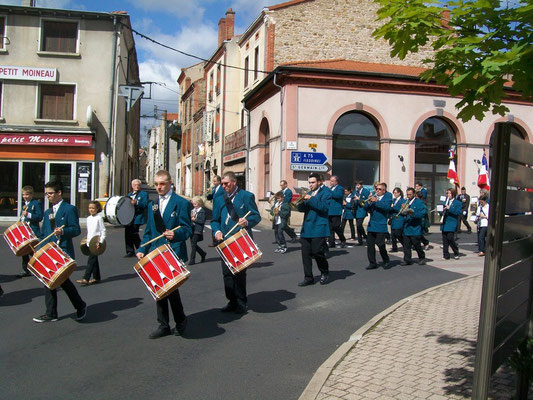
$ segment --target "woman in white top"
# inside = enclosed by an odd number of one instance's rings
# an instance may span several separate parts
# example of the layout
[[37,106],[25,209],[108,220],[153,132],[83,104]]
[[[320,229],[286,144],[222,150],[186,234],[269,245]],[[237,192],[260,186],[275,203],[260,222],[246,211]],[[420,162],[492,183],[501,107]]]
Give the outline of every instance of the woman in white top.
[[[106,229],[102,218],[99,214],[102,210],[100,203],[96,201],[90,201],[88,207],[89,215],[87,218],[87,245],[89,244],[91,239],[96,236],[99,236],[99,242],[96,244],[98,249],[104,241],[106,236]],[[88,258],[87,267],[83,279],[77,280],[77,283],[84,285],[89,285],[97,283],[101,280],[98,256],[91,253]],[[92,274],[93,278],[90,279]]]
[[478,233],[478,244],[479,256],[484,256],[485,254],[486,238],[488,226],[489,207],[488,200],[487,196],[481,196],[479,199],[479,205],[476,212],[476,216]]

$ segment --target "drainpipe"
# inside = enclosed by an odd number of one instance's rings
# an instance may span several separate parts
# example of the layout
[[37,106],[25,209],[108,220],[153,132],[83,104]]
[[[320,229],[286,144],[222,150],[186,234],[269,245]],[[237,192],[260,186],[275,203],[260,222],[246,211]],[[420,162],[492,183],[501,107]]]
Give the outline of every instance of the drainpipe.
[[283,136],[283,101],[284,96],[283,87],[279,85],[276,83],[277,73],[274,73],[273,84],[280,89],[280,182],[283,178],[283,153],[284,149]]
[[110,93],[109,123],[107,135],[107,160],[105,182],[106,194],[109,196],[111,192],[110,176],[111,172],[111,138],[113,127],[114,102],[115,96],[115,80],[116,58],[118,38],[117,23],[117,18],[115,15],[113,18],[114,33],[114,37],[112,53],[112,57],[113,61],[112,66]]
[[250,178],[249,164],[250,148],[250,112],[245,106],[243,101],[243,109],[245,112],[247,116],[246,121],[246,145],[245,143],[246,149],[246,159],[245,164],[246,162],[245,171],[245,190],[249,190],[250,186],[249,182]]

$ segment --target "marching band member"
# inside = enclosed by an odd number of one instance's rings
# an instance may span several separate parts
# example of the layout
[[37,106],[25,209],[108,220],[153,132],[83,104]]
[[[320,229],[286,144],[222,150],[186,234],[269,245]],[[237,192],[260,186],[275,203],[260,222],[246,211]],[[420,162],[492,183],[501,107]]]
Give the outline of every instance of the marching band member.
[[478,237],[478,249],[479,251],[478,256],[484,256],[485,254],[486,238],[488,226],[489,210],[488,198],[486,195],[482,195],[479,199],[479,205],[476,212],[477,221]]
[[376,192],[374,196],[370,197],[364,206],[370,215],[370,220],[367,229],[367,253],[369,264],[366,268],[370,270],[377,268],[375,245],[378,246],[383,262],[383,266],[387,268],[389,264],[389,258],[385,244],[385,238],[388,231],[388,226],[387,222],[391,207],[392,199],[391,193],[387,192],[387,187],[385,183],[379,183],[376,188]]
[[[89,215],[87,218],[86,226],[87,230],[86,242],[88,246],[93,237],[99,236],[99,241],[96,248],[100,248],[101,244],[104,243],[106,236],[106,229],[102,218],[99,214],[102,210],[101,204],[97,201],[89,201],[88,209]],[[88,257],[87,268],[82,279],[75,281],[78,283],[84,285],[91,285],[99,282],[101,279],[98,256],[91,253]],[[90,278],[92,274],[93,279]]]
[[127,196],[131,198],[131,202],[135,208],[135,216],[133,221],[129,224],[125,226],[125,239],[126,253],[125,257],[135,257],[135,250],[139,248],[141,241],[139,234],[139,230],[140,226],[146,223],[146,214],[148,202],[148,193],[141,190],[141,182],[138,178],[131,181],[132,191]]
[[393,191],[393,201],[391,205],[391,235],[392,247],[391,252],[398,252],[398,248],[397,243],[403,244],[403,227],[405,216],[401,215],[400,211],[402,206],[406,201],[403,197],[403,192],[401,188],[397,187]]
[[315,259],[319,270],[321,274],[320,284],[326,284],[329,279],[329,265],[324,252],[328,238],[330,234],[328,213],[331,196],[331,191],[324,186],[321,175],[313,172],[309,176],[308,180],[310,192],[303,197],[304,201],[298,205],[298,211],[305,213],[300,236],[304,274],[304,280],[297,285],[302,287],[315,284],[312,268],[312,260]]
[[[225,236],[236,224],[247,230],[248,234],[252,237],[252,228],[259,223],[261,219],[255,200],[253,193],[240,189],[237,185],[236,175],[232,172],[227,172],[223,175],[221,183],[225,193],[224,197],[220,197],[216,198],[213,206],[213,214],[211,225],[216,241],[223,241]],[[246,313],[247,302],[246,281],[246,269],[234,275],[222,259],[221,261],[222,271],[226,298],[228,299],[229,303],[220,310],[223,312],[234,312],[238,314],[242,314]],[[243,216],[249,212],[251,213],[245,218]]]
[[468,221],[468,211],[470,204],[470,197],[466,192],[466,188],[462,186],[461,190],[461,194],[458,196],[458,200],[461,201],[461,215],[459,218],[458,228],[460,233],[461,221],[466,226],[468,234],[469,232],[469,235],[472,231],[471,227]]
[[195,265],[196,251],[200,254],[202,263],[204,262],[207,254],[204,250],[199,247],[197,243],[203,240],[203,232],[206,219],[206,215],[202,198],[197,196],[192,199],[193,210],[191,211],[192,233],[190,240],[191,242],[191,253],[190,260],[188,265]]
[[279,247],[274,251],[277,253],[287,253],[287,248],[286,241],[283,233],[283,229],[287,224],[288,217],[290,216],[290,206],[284,200],[284,196],[282,191],[280,191],[275,194],[275,202],[272,206],[270,212],[273,217],[273,228],[275,235],[275,239]]
[[[148,208],[147,223],[141,244],[136,255],[139,261],[152,250],[168,243],[179,258],[186,263],[187,259],[186,241],[191,235],[190,205],[188,201],[174,193],[171,188],[171,177],[167,170],[160,170],[155,174],[154,182],[159,198],[157,202],[149,202]],[[156,301],[157,319],[159,327],[149,335],[149,339],[155,339],[172,334],[169,323],[169,302],[176,325],[175,335],[180,336],[184,333],[187,322],[178,288],[163,299]],[[143,245],[161,234],[165,236],[147,245]],[[179,229],[171,230],[179,226]]]
[[[422,229],[422,234],[420,238],[420,241],[424,247],[425,250],[429,250],[430,248],[429,240],[425,236],[429,231],[430,223],[429,218],[429,214],[425,214],[427,215],[422,219],[421,223]],[[415,190],[415,194],[426,206],[426,212],[427,210],[427,203],[426,201],[427,191],[425,188],[421,188],[425,190]],[[420,183],[416,184],[420,187]]]
[[[210,201],[212,201],[214,207],[215,199],[217,198],[224,195],[224,191],[221,185],[221,177],[217,175],[216,175],[212,178],[212,182],[213,186],[210,191],[211,192],[207,194],[206,199]],[[212,243],[207,246],[210,247],[215,247],[217,244],[214,236],[214,232],[212,232]]]
[[400,265],[409,265],[413,264],[411,247],[414,247],[419,258],[418,265],[426,265],[425,254],[421,244],[421,238],[423,233],[422,226],[422,220],[427,214],[427,208],[423,201],[417,196],[414,188],[410,187],[406,189],[406,192],[408,208],[404,212],[405,218],[403,228],[403,243],[404,261]]
[[[58,241],[59,247],[67,253],[71,258],[75,259],[74,248],[72,239],[81,234],[81,229],[79,223],[78,211],[76,207],[63,201],[62,194],[64,189],[63,184],[59,181],[51,181],[45,184],[45,193],[51,206],[44,212],[41,236],[43,239],[53,233],[55,234],[40,245],[44,245],[53,241]],[[67,278],[61,286],[76,310],[76,315],[75,319],[78,321],[83,320],[86,316],[87,305],[81,298],[74,284]],[[45,287],[45,297],[46,313],[32,320],[38,323],[57,321],[57,289],[51,290]]]
[[444,203],[444,210],[442,213],[442,220],[440,230],[442,231],[443,247],[443,258],[447,260],[450,259],[449,248],[450,246],[453,251],[455,259],[459,259],[459,250],[455,240],[455,235],[458,223],[458,218],[461,214],[461,202],[456,199],[457,195],[457,192],[455,188],[449,188],[446,192],[447,199]]
[[290,208],[290,204],[292,200],[293,194],[291,190],[287,186],[286,180],[280,180],[280,187],[283,194],[283,202],[289,205],[289,215],[284,223],[282,228],[283,232],[287,233],[291,239],[291,243],[297,243],[297,236],[293,228],[289,226],[289,221],[291,209]]
[[[30,226],[35,235],[39,238],[40,232],[39,222],[43,220],[43,207],[40,201],[33,199],[34,190],[32,186],[24,186],[22,189],[22,196],[24,203],[20,217],[21,221],[26,221]],[[30,254],[22,256],[22,273],[19,274],[19,277],[26,277],[31,275],[27,266],[30,259],[33,253],[28,253]]]
[[354,200],[355,198],[355,215],[357,232],[357,236],[358,244],[356,245],[363,246],[363,239],[366,239],[367,237],[363,224],[364,220],[367,216],[367,212],[361,203],[367,200],[367,199],[370,194],[369,190],[363,187],[363,182],[359,180],[356,182],[355,193]]
[[334,175],[330,177],[330,184],[331,198],[329,202],[329,210],[328,214],[329,218],[330,234],[328,242],[330,248],[335,248],[335,232],[341,241],[340,246],[342,248],[346,247],[346,239],[342,230],[341,229],[341,218],[343,207],[344,188],[338,184],[338,177]]
[[344,234],[346,223],[349,222],[351,235],[351,239],[355,241],[356,240],[355,235],[354,218],[354,214],[355,204],[354,195],[350,187],[346,187],[344,190],[343,210],[341,226],[341,230]]

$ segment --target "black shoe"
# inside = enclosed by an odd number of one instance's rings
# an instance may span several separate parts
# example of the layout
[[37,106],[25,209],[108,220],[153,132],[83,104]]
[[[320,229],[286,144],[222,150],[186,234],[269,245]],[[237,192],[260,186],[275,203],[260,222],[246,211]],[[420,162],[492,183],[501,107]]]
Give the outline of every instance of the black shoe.
[[182,336],[184,332],[187,325],[188,320],[186,317],[184,320],[177,324],[176,323],[176,328],[174,334],[176,336]]
[[86,317],[87,311],[87,306],[85,306],[82,308],[77,310],[75,319],[76,321],[80,321],[84,319]]
[[303,287],[315,284],[314,279],[306,279],[299,283],[298,282],[298,286]]
[[170,328],[160,327],[158,329],[153,332],[149,334],[149,338],[152,339],[157,339],[162,337],[167,336],[171,334],[171,332]]
[[345,242],[343,242],[337,247],[340,248],[346,248],[347,246]]
[[322,285],[326,284],[329,280],[329,275],[327,274],[322,274],[320,280],[320,284]]
[[387,269],[388,267],[389,269],[390,265],[389,261],[385,262],[383,262],[383,268]]
[[201,263],[204,263],[206,259],[206,255],[202,255],[204,256],[201,256]]
[[29,272],[23,272],[19,274],[18,277],[20,278],[27,277],[31,276],[31,273]]
[[425,259],[421,259],[418,261],[418,265],[426,265],[426,259],[424,258]]
[[236,310],[237,306],[237,304],[235,303],[229,302],[227,305],[221,308],[221,312],[226,313],[233,312]]
[[38,317],[34,317],[33,320],[33,321],[38,323],[49,322],[54,322],[58,320],[58,318],[56,317],[51,317],[45,314]]
[[0,287],[0,297],[2,297],[4,293],[3,289]]
[[238,304],[235,308],[234,312],[237,314],[245,314],[247,311],[247,306],[244,304]]
[[371,270],[376,269],[379,267],[376,265],[371,265],[373,264],[369,265],[366,267],[367,270]]
[[191,266],[189,265],[195,265],[195,261],[191,261],[187,263],[189,264],[187,265]]
[[471,234],[472,232],[472,230],[468,230],[467,233],[467,234]]
[[410,262],[405,262],[405,261],[403,262],[399,265],[404,266],[412,265],[414,263]]

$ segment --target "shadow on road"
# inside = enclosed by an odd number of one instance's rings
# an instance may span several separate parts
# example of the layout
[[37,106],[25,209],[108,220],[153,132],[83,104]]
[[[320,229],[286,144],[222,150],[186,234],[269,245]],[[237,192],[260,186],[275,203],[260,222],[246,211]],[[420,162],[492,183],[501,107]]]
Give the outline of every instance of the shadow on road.
[[184,338],[191,339],[205,339],[218,336],[224,333],[226,331],[217,324],[223,319],[220,309],[216,308],[211,309],[188,315],[187,317],[188,321],[187,328],[183,336]]
[[0,283],[6,283],[14,281],[19,279],[21,278],[17,275],[1,275],[0,273]]
[[283,311],[287,309],[283,302],[294,299],[297,295],[295,293],[284,290],[276,290],[274,291],[265,291],[254,293],[248,296],[248,308],[254,312],[263,313],[271,313]]
[[337,270],[339,271],[334,270],[330,270],[329,273],[329,283],[331,283],[337,280],[343,280],[347,278],[348,277],[355,275],[355,273],[351,271],[347,270]]
[[123,300],[115,300],[94,304],[88,305],[87,312],[87,317],[81,323],[98,323],[112,320],[117,318],[116,312],[134,308],[142,304],[143,297],[142,299],[137,297]]
[[45,292],[44,291],[43,287],[21,290],[13,292],[5,292],[0,301],[0,306],[11,306],[23,304],[32,302],[33,298],[43,296]]

